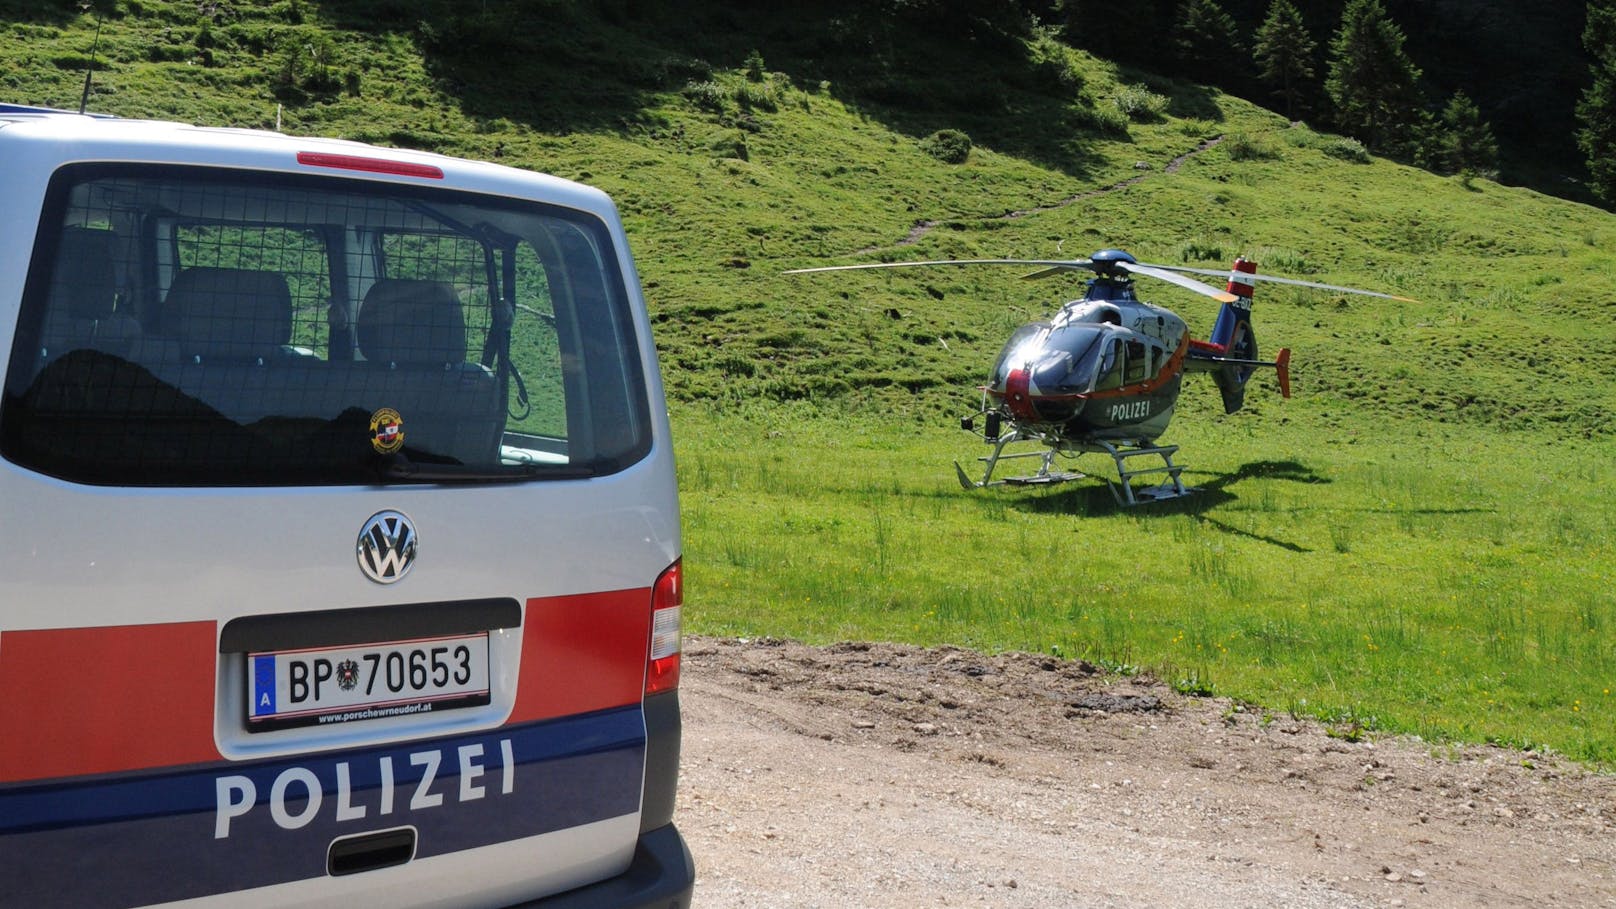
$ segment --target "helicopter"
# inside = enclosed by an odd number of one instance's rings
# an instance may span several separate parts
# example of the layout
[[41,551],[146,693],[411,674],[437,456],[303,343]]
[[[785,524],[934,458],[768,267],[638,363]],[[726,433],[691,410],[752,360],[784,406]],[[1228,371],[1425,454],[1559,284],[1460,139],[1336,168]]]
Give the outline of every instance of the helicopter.
[[[1233,262],[1223,291],[1187,275],[1224,276],[1223,270],[1144,263],[1121,249],[1104,249],[1084,259],[958,259],[831,266],[788,270],[786,274],[944,266],[1013,265],[1037,267],[1023,278],[1038,279],[1075,271],[1092,271],[1084,297],[1064,303],[1050,318],[1017,327],[999,353],[983,391],[981,409],[960,419],[962,429],[978,433],[992,447],[979,480],[955,462],[957,477],[966,490],[1007,484],[1021,486],[1055,484],[1086,477],[1081,471],[1056,469],[1056,455],[1073,459],[1087,453],[1103,453],[1114,460],[1118,481],[1105,480],[1119,504],[1127,506],[1184,496],[1196,491],[1182,482],[1183,466],[1173,462],[1179,446],[1156,444],[1172,419],[1185,373],[1207,373],[1219,390],[1226,414],[1241,410],[1250,377],[1259,369],[1274,369],[1282,397],[1290,397],[1290,349],[1281,349],[1272,361],[1260,359],[1251,316],[1255,284],[1260,281],[1406,301],[1408,297],[1256,273],[1258,264],[1241,256]],[[1133,281],[1139,276],[1157,279],[1217,300],[1221,305],[1210,334],[1204,341],[1192,337],[1184,320],[1171,310],[1138,298]],[[1038,459],[1032,474],[993,478],[1001,460]],[[1136,488],[1134,477],[1165,474],[1163,482]],[[1019,443],[1035,444],[1043,450],[1007,450]]]

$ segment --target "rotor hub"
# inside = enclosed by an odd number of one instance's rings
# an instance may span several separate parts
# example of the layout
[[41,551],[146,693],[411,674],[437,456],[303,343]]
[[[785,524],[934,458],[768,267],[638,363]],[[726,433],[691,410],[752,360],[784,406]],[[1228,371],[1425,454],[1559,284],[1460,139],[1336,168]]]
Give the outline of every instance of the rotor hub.
[[1118,249],[1106,249],[1095,252],[1090,258],[1091,268],[1096,274],[1106,277],[1125,277],[1127,272],[1118,265],[1137,264],[1138,259],[1126,252]]

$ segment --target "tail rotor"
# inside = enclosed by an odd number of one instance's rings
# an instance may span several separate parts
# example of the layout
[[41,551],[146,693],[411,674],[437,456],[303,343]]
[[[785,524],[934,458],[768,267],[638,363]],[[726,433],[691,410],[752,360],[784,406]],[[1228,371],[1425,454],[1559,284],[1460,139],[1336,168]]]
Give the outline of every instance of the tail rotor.
[[[1222,348],[1223,356],[1233,360],[1254,361],[1259,359],[1258,346],[1252,323],[1252,305],[1256,280],[1256,263],[1241,257],[1236,259],[1230,270],[1226,290],[1235,298],[1221,306],[1209,340],[1212,344]],[[1212,374],[1221,393],[1226,413],[1232,414],[1242,408],[1246,384],[1255,370],[1253,366],[1229,363],[1224,365]],[[1283,383],[1288,386],[1288,369]]]

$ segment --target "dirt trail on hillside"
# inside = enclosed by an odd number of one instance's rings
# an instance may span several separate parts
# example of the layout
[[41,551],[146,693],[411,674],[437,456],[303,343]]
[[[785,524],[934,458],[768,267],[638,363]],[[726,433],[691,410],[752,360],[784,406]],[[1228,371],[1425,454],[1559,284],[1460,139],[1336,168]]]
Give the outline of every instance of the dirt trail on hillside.
[[1113,677],[1091,666],[1026,654],[988,656],[960,649],[853,644],[816,648],[793,643],[692,638],[686,641],[683,673],[684,753],[678,817],[698,863],[697,904],[704,907],[1004,906],[1009,907],[1616,907],[1616,777],[1595,775],[1555,758],[1487,747],[1447,748],[1404,739],[1349,742],[1287,715],[1235,710],[1227,700],[1184,697],[1149,679]]

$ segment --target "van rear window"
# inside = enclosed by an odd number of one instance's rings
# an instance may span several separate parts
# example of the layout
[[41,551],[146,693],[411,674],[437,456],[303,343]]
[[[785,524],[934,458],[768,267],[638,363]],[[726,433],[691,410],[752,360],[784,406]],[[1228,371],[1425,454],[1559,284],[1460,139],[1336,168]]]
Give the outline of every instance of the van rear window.
[[617,255],[605,224],[590,214],[535,202],[370,181],[169,166],[76,165],[60,169],[49,187],[0,406],[0,455],[30,469],[78,482],[124,485],[236,486],[498,481],[588,476],[613,472],[643,457],[650,445],[649,411],[639,349]]

